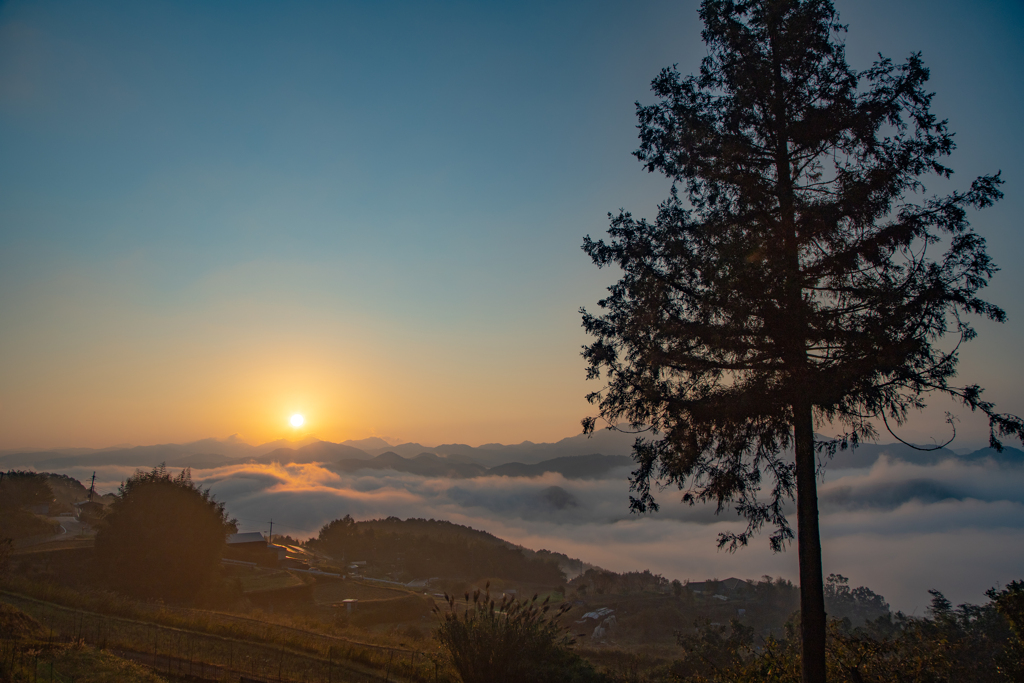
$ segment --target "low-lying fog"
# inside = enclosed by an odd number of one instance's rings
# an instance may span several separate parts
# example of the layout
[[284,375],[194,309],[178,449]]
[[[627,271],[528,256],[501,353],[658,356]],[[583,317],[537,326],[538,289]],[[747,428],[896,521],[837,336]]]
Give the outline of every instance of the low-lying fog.
[[[444,519],[478,528],[533,549],[548,548],[615,571],[650,569],[671,579],[754,578],[766,574],[797,578],[796,549],[772,555],[765,536],[733,554],[715,549],[719,532],[736,529],[742,525],[731,511],[716,517],[709,507],[689,507],[678,502],[679,492],[668,488],[656,496],[663,506],[657,514],[639,517],[628,512],[630,466],[615,467],[590,478],[570,478],[554,471],[533,477],[488,475],[465,478],[426,476],[389,469],[359,469],[347,472],[316,463],[290,464],[248,462],[192,471],[193,479],[209,487],[245,531],[266,530],[272,518],[275,531],[300,538],[315,535],[321,524],[349,513],[356,519],[392,516]],[[983,602],[986,588],[1024,577],[1024,466],[1012,458],[970,457],[913,463],[888,456],[883,446],[875,455],[834,463],[820,487],[825,572],[846,574],[853,585],[866,585],[885,596],[893,608],[920,615],[930,599],[927,589],[941,589],[953,602]],[[78,466],[60,470],[87,483],[95,469],[98,489],[112,491],[136,468],[110,465],[97,467]]]

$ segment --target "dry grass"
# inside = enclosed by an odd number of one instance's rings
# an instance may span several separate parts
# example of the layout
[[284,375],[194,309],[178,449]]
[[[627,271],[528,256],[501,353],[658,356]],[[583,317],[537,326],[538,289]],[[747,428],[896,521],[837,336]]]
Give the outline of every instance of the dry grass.
[[147,667],[84,644],[73,644],[52,649],[47,655],[36,664],[36,675],[39,681],[48,681],[52,665],[53,681],[74,681],[74,683],[111,683],[115,681],[127,683],[165,683],[167,679],[159,675]]
[[262,571],[256,570],[242,575],[238,577],[241,583],[243,592],[248,593],[278,590],[306,585],[306,581],[299,574],[282,570],[266,570]]
[[84,644],[81,640],[73,643],[64,643],[54,638],[53,631],[28,614],[7,603],[0,603],[0,680],[13,682],[44,681],[91,683],[105,683],[114,681],[130,683],[158,683],[165,680],[145,667]]
[[[184,661],[235,671],[256,677],[281,677],[285,679],[313,681],[374,679],[383,674],[392,680],[431,681],[443,673],[436,668],[429,653],[411,649],[356,641],[270,621],[261,615],[246,617],[205,611],[144,607],[125,600],[111,606],[119,612],[135,612],[130,616],[116,616],[5,592],[0,599],[16,606],[35,619],[51,638],[61,638],[148,655],[177,671]],[[69,593],[81,603],[89,597],[51,585],[49,594]]]
[[0,603],[0,639],[6,640],[39,638],[44,637],[44,629],[37,621],[11,605],[4,603]]
[[351,580],[318,582],[313,592],[314,600],[319,604],[334,604],[346,599],[369,600],[381,600],[404,597],[414,593],[410,591],[382,587]]

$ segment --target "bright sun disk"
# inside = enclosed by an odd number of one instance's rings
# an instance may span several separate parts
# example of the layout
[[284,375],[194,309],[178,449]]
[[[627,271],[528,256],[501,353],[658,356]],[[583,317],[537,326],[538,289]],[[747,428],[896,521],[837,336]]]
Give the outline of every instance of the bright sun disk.
[[290,418],[290,422],[293,427],[299,427],[303,425],[304,421],[304,417],[300,414],[295,414]]

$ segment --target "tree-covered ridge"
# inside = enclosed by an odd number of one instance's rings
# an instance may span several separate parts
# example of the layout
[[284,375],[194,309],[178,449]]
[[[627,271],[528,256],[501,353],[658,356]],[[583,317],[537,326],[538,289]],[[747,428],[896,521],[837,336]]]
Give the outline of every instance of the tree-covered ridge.
[[323,526],[316,539],[310,540],[310,545],[340,561],[351,562],[364,561],[377,571],[397,579],[408,580],[420,578],[443,577],[471,580],[494,578],[557,586],[564,582],[564,575],[555,561],[535,556],[531,558],[522,550],[490,534],[446,521],[417,519],[402,520],[396,517],[358,522],[347,515]]

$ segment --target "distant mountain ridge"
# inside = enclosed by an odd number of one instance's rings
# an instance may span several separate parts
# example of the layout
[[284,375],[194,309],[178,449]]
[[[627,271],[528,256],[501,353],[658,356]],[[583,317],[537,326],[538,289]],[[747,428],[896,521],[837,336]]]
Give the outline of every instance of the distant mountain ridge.
[[[377,437],[334,443],[309,436],[296,441],[280,440],[254,446],[234,436],[223,439],[205,439],[189,443],[90,449],[77,448],[16,452],[0,455],[0,470],[23,468],[49,470],[79,467],[117,466],[148,468],[163,462],[170,467],[208,469],[247,462],[265,463],[325,463],[336,472],[353,472],[361,470],[391,470],[433,477],[467,478],[487,475],[522,477],[539,476],[545,472],[558,472],[568,478],[594,478],[603,476],[612,469],[633,464],[630,455],[637,434],[605,428],[589,436],[581,434],[552,443],[486,444],[476,447],[463,444],[444,444],[430,448],[417,443],[391,445]],[[1001,453],[987,447],[961,456],[946,448],[924,451],[902,444],[876,445],[860,444],[857,450],[839,451],[828,465],[832,468],[867,468],[883,456],[908,463],[926,465],[949,459],[973,462],[989,458],[1002,465],[1024,465],[1024,451],[1006,446]]]
[[296,449],[285,447],[276,449],[258,457],[250,458],[251,462],[270,463],[274,462],[303,464],[317,462],[331,462],[341,459],[369,459],[370,455],[364,451],[347,445],[323,441],[316,441]]
[[431,453],[423,453],[413,458],[405,458],[391,451],[381,454],[370,460],[345,460],[326,466],[337,472],[354,472],[362,470],[390,470],[431,477],[466,478],[486,476],[537,477],[549,472],[558,473],[569,479],[592,479],[604,477],[613,469],[631,465],[633,461],[627,456],[608,456],[600,454],[561,457],[534,464],[508,463],[489,468],[476,464],[448,460]]
[[470,462],[489,467],[514,462],[534,464],[555,458],[595,454],[610,455],[629,455],[637,436],[649,436],[649,433],[638,434],[606,428],[595,431],[592,435],[579,434],[553,443],[537,443],[526,441],[512,445],[490,443],[475,447],[464,444],[444,444],[434,447],[427,447],[417,443],[410,443],[376,448],[362,447],[371,457],[390,451],[407,458],[412,458],[424,453],[430,453],[456,461]]
[[[295,441],[280,440],[253,446],[233,436],[222,440],[211,438],[189,443],[91,449],[72,448],[35,451],[9,452],[0,456],[0,470],[26,466],[40,468],[113,465],[120,466],[150,467],[163,462],[172,467],[212,468],[249,460],[260,462],[280,461],[289,451],[300,452],[299,458],[307,458],[315,451],[323,460],[371,458],[390,451],[405,458],[413,458],[424,453],[440,456],[452,462],[474,463],[486,467],[513,462],[532,464],[559,457],[594,454],[623,455],[630,453],[635,436],[603,428],[590,437],[582,434],[552,443],[535,443],[527,441],[515,445],[487,444],[477,447],[461,444],[448,444],[432,447],[409,443],[392,446],[378,437],[345,441],[339,444],[310,437]],[[296,460],[292,462],[315,462],[316,458]]]
[[158,445],[85,449],[78,448],[15,452],[0,456],[0,470],[28,466],[40,468],[87,466],[124,466],[149,467],[163,462],[172,467],[188,467],[203,468],[216,467],[243,461],[247,458],[255,458],[284,447],[299,447],[321,441],[311,436],[295,441],[279,440],[256,446],[246,443],[234,435],[225,439],[210,438],[184,444],[162,444]]

